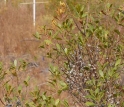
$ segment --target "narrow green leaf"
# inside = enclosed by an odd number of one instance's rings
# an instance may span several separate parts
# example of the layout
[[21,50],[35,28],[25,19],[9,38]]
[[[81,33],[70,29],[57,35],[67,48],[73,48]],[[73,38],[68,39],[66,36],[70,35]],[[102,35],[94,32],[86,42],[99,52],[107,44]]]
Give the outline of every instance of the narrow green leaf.
[[37,32],[33,35],[38,39],[42,38],[41,37],[41,35]]
[[19,86],[18,89],[18,93],[21,94],[22,88],[22,86]]
[[14,65],[16,68],[17,64],[17,60],[14,60]]
[[95,91],[95,94],[98,94],[99,93],[99,89],[98,87]]
[[117,66],[121,63],[121,59],[118,59],[115,64],[115,66]]
[[57,27],[61,29],[62,27],[63,26],[59,23],[58,22]]
[[58,98],[55,102],[55,105],[58,106],[60,102],[60,100]]
[[86,104],[85,102],[86,106],[92,106],[96,105],[92,102],[86,102]]
[[119,35],[120,35],[120,31],[117,29],[113,30]]
[[82,16],[82,18],[86,17],[87,15],[87,13],[84,13]]
[[45,95],[43,93],[42,98],[44,100],[46,100],[47,99]]
[[65,54],[68,54],[68,49],[66,47],[64,50]]
[[47,39],[47,40],[44,41],[46,45],[48,45],[52,44],[52,41]]
[[59,44],[56,44],[57,49],[59,52],[61,48]]
[[67,101],[65,100],[62,102],[64,103],[64,107],[69,107],[69,105]]
[[104,77],[104,74],[102,70],[99,70],[99,73],[101,77]]

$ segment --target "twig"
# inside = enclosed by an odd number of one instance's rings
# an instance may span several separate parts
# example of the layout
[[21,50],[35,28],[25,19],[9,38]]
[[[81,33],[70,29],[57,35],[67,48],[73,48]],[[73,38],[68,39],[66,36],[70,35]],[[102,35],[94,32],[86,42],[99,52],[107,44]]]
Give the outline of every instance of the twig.
[[[76,26],[81,33],[82,35],[86,36],[86,35],[81,29],[76,21],[76,20],[72,14],[71,16]],[[66,4],[66,5],[70,13],[72,13],[67,3]]]
[[5,107],[5,105],[0,97],[0,101]]

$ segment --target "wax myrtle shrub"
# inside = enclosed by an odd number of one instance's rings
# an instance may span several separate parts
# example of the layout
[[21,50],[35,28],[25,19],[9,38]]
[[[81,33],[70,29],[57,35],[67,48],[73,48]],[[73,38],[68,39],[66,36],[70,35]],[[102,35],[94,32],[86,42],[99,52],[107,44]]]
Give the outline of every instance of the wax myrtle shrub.
[[[118,6],[107,1],[96,1],[98,2],[92,1],[85,1],[79,4],[75,5],[69,1],[65,2],[61,2],[57,10],[60,14],[52,20],[52,25],[48,26],[43,26],[40,32],[35,35],[35,37],[42,41],[39,48],[49,49],[46,56],[52,59],[54,64],[58,66],[61,71],[63,80],[67,83],[68,87],[68,91],[72,97],[75,102],[82,107],[122,107],[124,106],[123,98],[124,94],[123,80],[124,62],[124,37],[123,33],[124,29],[124,16],[123,12],[119,10],[120,4]],[[48,39],[43,39],[44,35]],[[57,73],[55,72],[52,74],[57,75]]]

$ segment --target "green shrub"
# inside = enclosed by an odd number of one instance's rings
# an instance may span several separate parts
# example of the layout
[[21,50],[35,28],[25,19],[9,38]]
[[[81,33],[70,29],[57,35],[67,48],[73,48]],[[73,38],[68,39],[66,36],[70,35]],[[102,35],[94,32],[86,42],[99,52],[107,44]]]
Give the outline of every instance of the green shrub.
[[124,20],[124,14],[118,9],[119,5],[118,7],[111,3],[102,1],[96,2],[84,2],[85,4],[81,3],[74,6],[72,3],[60,3],[58,9],[61,13],[54,20],[56,28],[52,29],[48,27],[44,27],[42,32],[41,39],[43,40],[42,35],[49,37],[42,42],[40,46],[42,48],[50,47],[52,49],[48,51],[47,56],[53,59],[54,62],[56,62],[61,70],[65,81],[68,85],[69,89],[68,90],[71,95],[74,96],[75,100],[82,107],[86,106],[101,107],[124,107],[123,98],[123,84],[121,84],[121,76],[123,73],[123,65],[124,45],[123,47],[124,40],[123,33],[124,23],[123,18]]

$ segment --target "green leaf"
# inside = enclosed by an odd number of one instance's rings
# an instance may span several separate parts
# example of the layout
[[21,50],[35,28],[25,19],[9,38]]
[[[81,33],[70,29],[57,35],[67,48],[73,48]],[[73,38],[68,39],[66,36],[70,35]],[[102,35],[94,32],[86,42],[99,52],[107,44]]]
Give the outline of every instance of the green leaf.
[[14,60],[14,65],[16,68],[17,64],[17,60]]
[[64,50],[65,54],[68,54],[68,49],[66,47]]
[[87,66],[86,65],[83,69],[87,70],[91,69]]
[[91,95],[86,95],[86,98],[90,99],[95,100],[95,97]]
[[59,52],[61,48],[59,44],[56,44],[57,49]]
[[62,102],[64,103],[64,107],[69,107],[69,105],[67,101],[65,100]]
[[84,13],[82,16],[82,18],[86,17],[87,15],[87,13]]
[[117,29],[113,30],[119,35],[120,35],[120,31]]
[[95,91],[95,94],[98,94],[99,93],[99,89],[98,87]]
[[94,90],[90,89],[89,88],[90,95],[94,97],[95,99],[95,95]]
[[57,40],[62,40],[62,38],[58,37],[54,38]]
[[117,66],[121,63],[121,59],[118,59],[115,64],[115,66]]
[[104,91],[100,92],[99,91],[99,95],[98,98],[97,98],[100,103],[101,99],[104,97]]
[[114,107],[116,106],[112,104],[108,104],[108,107]]
[[104,77],[104,74],[102,70],[99,70],[99,73],[101,77]]
[[47,39],[47,40],[44,41],[46,45],[48,45],[52,44],[52,41]]
[[112,6],[112,4],[108,3],[106,4],[108,5],[106,5],[109,10]]
[[36,107],[34,103],[35,102],[27,102],[25,103],[26,107]]
[[86,104],[85,102],[86,106],[94,106],[96,105],[92,102],[86,102]]
[[80,11],[84,11],[84,6],[80,5],[81,7],[80,6]]
[[29,81],[30,80],[30,76],[29,75],[26,79],[26,81]]
[[42,98],[44,100],[46,100],[47,99],[45,95],[43,93]]
[[25,86],[27,87],[28,86],[28,82],[26,81],[24,81]]
[[37,32],[33,35],[38,39],[42,38],[41,37],[41,35]]
[[24,83],[27,88],[28,84],[28,83],[30,79],[29,75],[24,82]]
[[57,26],[60,30],[62,27],[63,26],[59,23],[58,22]]
[[55,102],[55,105],[58,106],[60,102],[60,100],[58,98]]
[[21,94],[22,88],[22,86],[19,86],[18,89],[18,93]]
[[109,70],[108,73],[109,76],[111,77],[113,74],[113,70]]
[[68,89],[68,85],[63,81],[61,81],[59,82],[63,90],[64,90]]
[[44,45],[40,45],[39,48],[44,48]]

